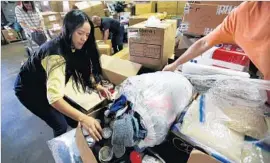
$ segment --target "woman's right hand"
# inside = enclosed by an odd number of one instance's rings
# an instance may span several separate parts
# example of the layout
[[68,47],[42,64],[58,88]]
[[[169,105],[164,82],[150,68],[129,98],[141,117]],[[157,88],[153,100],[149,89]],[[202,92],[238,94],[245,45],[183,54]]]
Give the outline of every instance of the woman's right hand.
[[102,129],[99,122],[95,119],[94,118],[89,116],[85,116],[80,122],[83,128],[87,130],[92,138],[96,141],[100,141],[102,138]]

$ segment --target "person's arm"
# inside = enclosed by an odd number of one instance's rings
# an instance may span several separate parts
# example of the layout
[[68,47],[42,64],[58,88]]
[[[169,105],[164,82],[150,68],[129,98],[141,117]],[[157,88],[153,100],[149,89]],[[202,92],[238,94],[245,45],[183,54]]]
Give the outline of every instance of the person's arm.
[[52,55],[47,57],[42,60],[42,65],[45,70],[47,73],[47,97],[49,102],[53,108],[54,108],[65,115],[75,120],[80,122],[82,126],[86,129],[88,129],[90,135],[97,141],[102,139],[101,134],[102,130],[99,123],[93,118],[86,115],[79,111],[73,107],[63,99],[64,95],[65,85],[65,63],[64,58],[58,55]]
[[103,33],[103,37],[104,43],[107,39],[108,41],[110,30],[109,32],[110,26],[110,22],[106,21],[108,20],[104,20],[102,21]]
[[191,46],[190,46],[186,52],[173,63],[168,65],[164,67],[163,71],[174,71],[179,65],[183,64],[192,59],[202,54],[206,51],[210,49],[212,46],[223,43],[234,43],[234,39],[233,34],[235,23],[235,11],[232,11],[224,20],[217,28],[206,36],[201,39],[197,41]]
[[108,29],[104,31],[103,33],[103,37],[104,43],[107,39],[108,41],[109,35],[109,29]]
[[197,41],[189,48],[188,49],[183,55],[176,60],[174,64],[178,66],[179,65],[180,65],[196,57],[197,57],[203,53],[211,48],[213,46],[209,46],[209,45],[206,40],[207,39],[203,38]]

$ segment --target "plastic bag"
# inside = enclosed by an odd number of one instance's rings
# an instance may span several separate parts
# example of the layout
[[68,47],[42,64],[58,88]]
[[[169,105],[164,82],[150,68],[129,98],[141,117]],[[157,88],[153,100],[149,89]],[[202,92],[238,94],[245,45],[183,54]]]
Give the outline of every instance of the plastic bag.
[[241,152],[241,148],[244,142],[244,136],[234,131],[229,129],[224,123],[227,118],[221,110],[212,103],[211,99],[206,95],[205,96],[201,96],[191,104],[186,113],[182,124],[180,128],[180,132],[187,136],[192,138],[205,146],[209,147],[214,150],[213,152],[217,151],[226,157],[225,161],[226,160],[232,160],[236,162],[240,162]]
[[60,136],[48,141],[47,143],[49,148],[51,151],[53,156],[56,163],[82,163],[82,162],[75,140],[75,135],[76,129],[74,129]]
[[152,73],[131,77],[122,83],[119,88],[119,93],[125,95],[129,101],[131,101],[133,105],[133,110],[139,113],[147,130],[147,135],[145,139],[139,142],[139,148],[148,147],[152,147],[161,143],[165,138],[167,134],[170,127],[175,120],[177,116],[189,103],[192,97],[193,93],[193,88],[190,83],[183,75],[171,72],[155,72],[157,73]]
[[268,137],[264,139],[259,141],[251,142],[246,142],[242,150],[241,163],[269,163],[270,161],[270,137]]
[[244,138],[247,136],[257,139],[263,139],[269,135],[268,128],[266,121],[267,119],[266,115],[270,113],[270,108],[265,105],[267,98],[266,92],[270,90],[270,81],[267,81],[255,79],[241,78],[236,76],[218,75],[197,75],[183,74],[189,79],[193,85],[195,90],[203,92],[205,97],[204,99],[200,98],[189,107],[183,119],[183,123],[178,125],[177,124],[178,131],[187,136],[191,137],[195,140],[213,149],[213,154],[216,151],[234,162],[241,162],[243,147],[245,143]]

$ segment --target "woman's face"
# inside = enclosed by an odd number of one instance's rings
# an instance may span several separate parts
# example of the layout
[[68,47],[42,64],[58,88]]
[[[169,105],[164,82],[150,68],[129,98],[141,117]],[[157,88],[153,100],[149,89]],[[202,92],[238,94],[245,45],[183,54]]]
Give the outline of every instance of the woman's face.
[[25,8],[29,11],[30,10],[31,12],[32,8],[32,3],[31,5],[30,1],[24,1],[22,2]]
[[73,45],[75,48],[76,49],[80,49],[82,48],[84,44],[87,40],[90,34],[91,27],[89,23],[90,22],[85,22],[82,26],[75,30],[72,36],[72,41]]

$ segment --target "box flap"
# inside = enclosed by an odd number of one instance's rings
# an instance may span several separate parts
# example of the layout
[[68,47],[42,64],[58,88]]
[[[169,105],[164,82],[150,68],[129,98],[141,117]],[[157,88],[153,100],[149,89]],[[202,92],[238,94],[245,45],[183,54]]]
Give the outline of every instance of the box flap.
[[114,72],[121,75],[126,76],[126,77],[133,76],[137,75],[138,72],[141,67],[141,64],[131,62],[127,60],[125,60],[118,58],[110,56],[105,55],[101,55],[100,59],[101,63],[101,65],[102,69],[103,69]]
[[84,163],[97,163],[97,161],[91,149],[89,148],[87,143],[83,135],[81,128],[77,127],[76,129],[76,133],[75,137],[77,146],[80,153],[81,158]]
[[80,92],[75,86],[73,89],[73,80],[68,80],[70,81],[66,84],[65,91],[65,96],[67,96],[67,97],[75,102],[88,112],[93,108],[105,100],[105,98],[101,97],[100,99],[99,95],[95,92],[91,92],[90,94],[88,93],[84,93],[82,88],[80,85]]
[[192,151],[189,158],[187,163],[220,163],[217,160],[210,156],[198,150],[192,150]]

